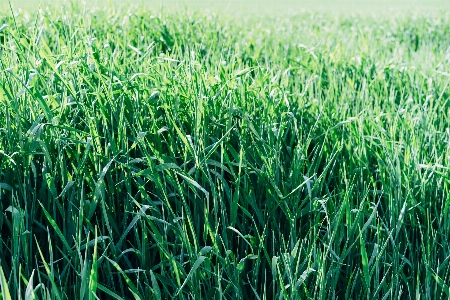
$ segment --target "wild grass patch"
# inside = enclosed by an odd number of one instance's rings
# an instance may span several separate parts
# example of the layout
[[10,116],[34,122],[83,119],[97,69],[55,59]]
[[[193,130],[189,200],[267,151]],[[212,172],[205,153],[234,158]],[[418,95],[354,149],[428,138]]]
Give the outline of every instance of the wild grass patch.
[[174,11],[158,15],[146,10],[116,11],[112,9],[89,11],[74,7],[50,7],[31,13],[1,13],[0,24],[0,283],[3,300],[15,297],[30,299],[168,299],[251,299],[418,298],[431,299],[449,297],[449,150],[450,15],[443,12],[417,15],[332,17],[326,14],[306,14],[241,18],[196,12]]

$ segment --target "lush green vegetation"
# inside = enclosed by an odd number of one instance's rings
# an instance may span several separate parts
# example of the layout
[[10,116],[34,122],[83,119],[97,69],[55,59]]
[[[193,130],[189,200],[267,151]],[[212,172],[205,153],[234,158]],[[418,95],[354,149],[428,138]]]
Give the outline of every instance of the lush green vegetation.
[[304,12],[298,15],[233,17],[207,13],[145,11],[141,9],[89,11],[75,5],[12,15],[6,9],[0,17],[0,280],[2,298],[47,299],[302,299],[442,299],[450,296],[450,197],[450,129],[450,13],[355,16],[336,16]]

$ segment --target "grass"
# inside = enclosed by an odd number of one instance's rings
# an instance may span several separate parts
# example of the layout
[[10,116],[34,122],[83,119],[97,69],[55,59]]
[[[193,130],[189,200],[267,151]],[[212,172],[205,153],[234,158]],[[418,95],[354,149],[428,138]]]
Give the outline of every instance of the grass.
[[[271,0],[227,0],[223,1],[209,0],[129,0],[125,1],[113,0],[92,0],[88,2],[90,7],[102,7],[110,5],[120,5],[124,7],[140,5],[150,8],[154,11],[162,5],[166,8],[182,7],[197,11],[212,10],[219,14],[249,15],[254,14],[268,14],[272,15],[289,14],[306,10],[312,12],[340,14],[365,13],[386,13],[392,11],[398,12],[401,11],[433,11],[446,10],[450,9],[450,2],[446,0],[279,0],[275,1]],[[41,6],[53,5],[56,2],[63,2],[67,0],[14,0],[12,4],[14,8],[36,9]],[[8,0],[0,3],[0,7],[9,8]]]
[[87,11],[82,5],[70,4],[14,14],[4,9],[0,20],[0,81],[0,283],[2,299],[415,299],[441,299],[450,297],[450,218],[449,182],[450,13],[434,12],[338,16],[325,13],[311,13],[237,16],[179,10],[163,11],[132,8],[120,11],[113,8]]

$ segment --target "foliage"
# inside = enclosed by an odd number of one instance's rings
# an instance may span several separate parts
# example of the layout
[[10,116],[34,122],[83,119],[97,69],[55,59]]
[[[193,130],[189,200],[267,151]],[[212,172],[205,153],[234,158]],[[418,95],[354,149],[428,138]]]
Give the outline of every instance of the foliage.
[[0,281],[3,300],[15,295],[27,299],[212,299],[351,299],[449,298],[450,218],[449,177],[450,15],[445,13],[369,17],[365,16],[338,17],[309,13],[286,16],[250,16],[243,18],[178,10],[155,15],[144,9],[87,11],[73,3],[71,7],[50,7],[31,14],[2,14],[0,34]]

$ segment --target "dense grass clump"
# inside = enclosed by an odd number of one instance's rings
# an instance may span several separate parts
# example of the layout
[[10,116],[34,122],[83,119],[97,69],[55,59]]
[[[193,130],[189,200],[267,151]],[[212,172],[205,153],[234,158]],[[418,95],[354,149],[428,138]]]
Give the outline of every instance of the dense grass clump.
[[251,16],[246,18],[185,11],[160,13],[140,9],[87,11],[81,7],[47,8],[31,13],[0,14],[0,282],[2,299],[172,299],[441,299],[450,297],[450,200],[449,196],[450,178],[450,13],[433,13],[339,17],[310,13],[287,16]]

